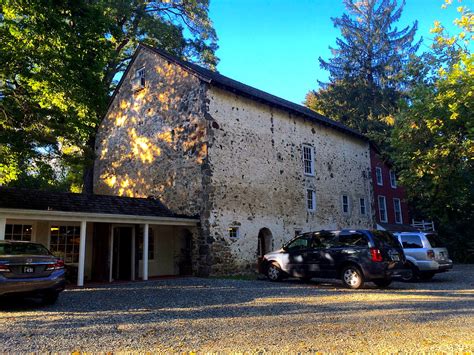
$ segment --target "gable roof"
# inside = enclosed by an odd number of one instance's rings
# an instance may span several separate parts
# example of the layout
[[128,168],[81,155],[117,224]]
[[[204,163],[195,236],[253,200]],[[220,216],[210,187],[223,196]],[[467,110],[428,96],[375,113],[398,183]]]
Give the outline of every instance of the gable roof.
[[140,48],[146,49],[158,54],[173,63],[180,66],[196,75],[200,79],[205,82],[223,89],[281,109],[285,110],[303,117],[315,123],[330,127],[363,140],[368,141],[369,139],[361,133],[338,122],[332,120],[304,106],[296,104],[284,99],[255,88],[200,66],[183,60],[154,47],[141,43],[138,48],[137,53]]
[[0,187],[0,209],[14,209],[44,211],[73,212],[100,214],[152,217],[193,218],[189,216],[178,215],[169,210],[160,200],[151,198],[136,198],[116,196],[72,193],[58,192],[29,189]]

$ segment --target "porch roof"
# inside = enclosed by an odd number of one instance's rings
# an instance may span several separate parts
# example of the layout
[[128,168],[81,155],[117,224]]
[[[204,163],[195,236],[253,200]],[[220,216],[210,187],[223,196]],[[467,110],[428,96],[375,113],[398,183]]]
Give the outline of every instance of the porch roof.
[[134,220],[135,223],[159,221],[178,222],[175,224],[197,224],[199,217],[176,214],[169,210],[160,200],[153,198],[138,198],[104,195],[69,193],[17,188],[0,187],[0,214],[12,218],[18,217],[25,218],[29,217],[40,219],[53,218],[58,219],[84,219],[98,221],[112,221],[123,220],[129,223]]

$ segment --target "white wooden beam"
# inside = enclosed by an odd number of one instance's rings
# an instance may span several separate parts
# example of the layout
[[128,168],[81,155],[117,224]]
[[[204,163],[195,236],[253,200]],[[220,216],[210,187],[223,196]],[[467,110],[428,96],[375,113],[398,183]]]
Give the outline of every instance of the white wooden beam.
[[149,224],[145,224],[144,226],[144,230],[143,251],[143,258],[142,256],[143,264],[143,280],[148,280],[148,259],[149,239]]
[[77,282],[77,286],[83,286],[84,284],[85,259],[86,237],[86,233],[87,223],[84,219],[82,222],[81,220],[80,233],[79,255],[78,273]]
[[199,219],[187,218],[165,217],[144,216],[103,214],[99,213],[70,212],[58,211],[46,211],[5,208],[0,208],[0,218],[14,219],[37,220],[79,222],[86,219],[89,223],[94,222],[128,224],[146,224],[167,225],[190,226],[195,226],[199,223]]
[[0,240],[4,240],[5,238],[6,221],[6,218],[0,217]]

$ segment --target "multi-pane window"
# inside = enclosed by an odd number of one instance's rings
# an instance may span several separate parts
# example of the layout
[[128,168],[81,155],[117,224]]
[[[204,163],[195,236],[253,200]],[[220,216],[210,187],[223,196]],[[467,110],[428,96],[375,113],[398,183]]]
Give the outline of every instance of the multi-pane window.
[[80,231],[80,226],[62,225],[53,225],[50,229],[50,250],[54,255],[63,259],[65,263],[77,263],[79,259]]
[[[154,233],[152,228],[149,228],[148,247],[148,260],[154,260],[155,240],[155,238]],[[140,228],[140,236],[138,239],[138,256],[139,260],[143,260],[143,245],[144,241],[143,234],[143,228]]]
[[26,241],[31,241],[32,231],[32,225],[30,224],[6,224],[5,229],[5,240]]
[[313,176],[314,174],[314,150],[312,146],[307,145],[303,145],[303,154],[304,170],[304,174]]
[[403,220],[402,222],[401,204],[400,199],[396,198],[393,199],[394,207],[395,219],[395,223],[400,224],[402,224]]
[[376,179],[377,185],[383,186],[383,184],[382,169],[380,167],[376,167]]
[[394,171],[392,170],[390,170],[390,180],[391,186],[392,188],[396,188],[397,186],[396,175]]
[[234,226],[233,227],[229,227],[228,231],[230,239],[231,238],[238,238],[239,236],[239,228]]
[[343,213],[349,213],[350,209],[349,203],[349,199],[348,195],[342,195],[342,209]]
[[315,191],[311,189],[307,189],[306,192],[306,196],[307,210],[310,211],[315,211],[316,207],[316,200]]
[[381,222],[387,222],[387,217],[386,200],[385,196],[378,196],[378,200],[379,216]]
[[360,209],[360,214],[362,215],[366,215],[366,202],[365,198],[361,198],[359,199]]

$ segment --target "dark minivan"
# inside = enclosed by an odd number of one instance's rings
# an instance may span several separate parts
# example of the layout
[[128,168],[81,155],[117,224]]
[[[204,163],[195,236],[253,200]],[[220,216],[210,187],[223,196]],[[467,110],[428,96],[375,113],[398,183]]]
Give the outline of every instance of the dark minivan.
[[303,280],[308,280],[314,277],[323,278],[340,278],[345,286],[354,289],[361,288],[366,281],[375,283],[378,287],[387,287],[391,282],[393,276],[403,274],[405,259],[403,250],[397,239],[390,232],[374,230],[352,230],[324,231],[305,233],[296,237],[286,244],[279,250],[266,254],[261,265],[261,270],[271,281],[276,281],[288,276],[297,277]]
[[54,303],[57,299],[60,292],[64,290],[65,286],[65,277],[64,262],[53,255],[42,244],[19,241],[10,241],[2,240],[0,243],[0,296],[41,296],[44,302],[48,304]]

